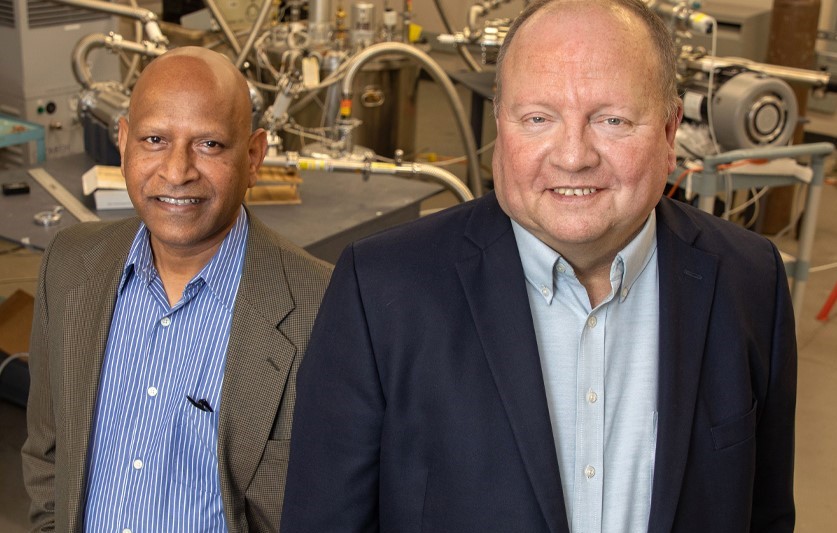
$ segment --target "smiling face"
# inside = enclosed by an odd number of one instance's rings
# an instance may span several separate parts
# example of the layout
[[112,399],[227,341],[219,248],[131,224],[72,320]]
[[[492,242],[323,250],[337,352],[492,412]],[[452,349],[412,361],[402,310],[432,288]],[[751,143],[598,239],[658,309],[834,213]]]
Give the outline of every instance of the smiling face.
[[265,133],[261,130],[250,134],[250,105],[246,82],[225,57],[204,49],[183,48],[169,53],[151,63],[143,73],[132,94],[128,119],[120,121],[119,142],[123,170],[130,198],[151,233],[151,244],[155,254],[167,253],[180,258],[214,253],[236,220],[247,189],[255,184],[257,173],[265,153]]
[[508,215],[562,255],[578,269],[608,266],[617,252],[636,235],[661,196],[667,175],[674,169],[674,136],[679,120],[679,112],[666,121],[664,100],[658,85],[658,68],[647,28],[634,17],[613,6],[580,2],[543,8],[522,25],[509,48],[502,69],[502,91],[496,117],[498,136],[494,152],[494,178],[498,201]]

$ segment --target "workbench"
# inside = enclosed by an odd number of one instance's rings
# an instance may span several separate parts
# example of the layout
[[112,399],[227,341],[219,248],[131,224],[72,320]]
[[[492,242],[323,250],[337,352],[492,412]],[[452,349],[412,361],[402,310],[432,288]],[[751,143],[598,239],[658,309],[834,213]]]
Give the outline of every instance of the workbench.
[[[333,263],[348,243],[386,228],[418,218],[420,202],[441,191],[442,187],[436,184],[384,175],[372,175],[367,178],[355,173],[332,173],[313,171],[301,173],[302,181],[299,187],[302,203],[298,205],[260,205],[248,206],[251,211],[271,228],[316,256]],[[29,184],[30,193],[26,194],[0,197],[0,237],[38,249],[44,249],[57,231],[79,222],[71,213],[64,211],[61,221],[55,226],[46,227],[37,225],[33,218],[36,213],[50,210],[59,203],[23,169],[0,171],[0,183],[23,181]],[[45,170],[103,220],[116,220],[133,215],[133,210],[94,210],[92,198],[82,196],[81,175],[96,163],[83,153],[44,162],[37,167]]]

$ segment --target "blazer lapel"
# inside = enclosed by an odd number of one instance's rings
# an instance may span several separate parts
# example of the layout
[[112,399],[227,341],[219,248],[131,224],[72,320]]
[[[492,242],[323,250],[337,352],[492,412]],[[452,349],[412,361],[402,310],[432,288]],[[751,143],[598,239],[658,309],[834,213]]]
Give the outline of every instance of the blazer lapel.
[[[121,225],[114,238],[92,248],[82,259],[86,275],[84,281],[74,290],[69,292],[65,303],[63,337],[63,419],[67,460],[68,514],[69,526],[68,530],[73,531],[81,524],[82,506],[86,482],[86,468],[92,425],[94,419],[100,374],[116,299],[117,288],[131,241],[137,230],[138,223]],[[65,406],[72,406],[72,412],[67,412]]]
[[535,494],[550,530],[554,532],[568,532],[568,524],[539,357],[521,263],[509,219],[500,209],[493,194],[480,201],[468,223],[465,236],[479,247],[479,251],[457,263],[457,268],[491,372],[510,423]]
[[280,404],[285,394],[285,385],[291,368],[297,355],[297,348],[282,331],[280,325],[285,317],[295,308],[283,269],[281,252],[275,244],[265,238],[260,224],[251,217],[250,230],[243,273],[236,301],[231,330],[221,399],[218,453],[222,495],[225,510],[240,508],[241,502],[233,501],[233,494],[244,494],[262,457],[264,443],[269,439]]
[[700,373],[718,264],[717,258],[693,246],[700,230],[684,215],[664,199],[657,207],[657,232],[660,281],[660,347],[657,444],[649,528],[649,532],[667,532],[671,530],[677,506],[688,454]]

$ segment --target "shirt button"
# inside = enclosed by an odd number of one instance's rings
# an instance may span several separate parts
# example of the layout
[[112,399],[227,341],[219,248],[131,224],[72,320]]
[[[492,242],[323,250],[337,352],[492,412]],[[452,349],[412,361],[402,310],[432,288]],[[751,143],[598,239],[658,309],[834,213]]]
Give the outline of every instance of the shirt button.
[[541,293],[544,297],[548,297],[550,294],[550,290],[546,287],[545,286],[541,288]]
[[152,397],[155,397],[158,393],[158,389],[155,387],[152,386],[147,389],[147,394]]
[[585,477],[589,479],[593,478],[595,475],[595,469],[593,466],[589,465],[585,467],[584,472]]
[[596,316],[590,316],[587,321],[587,324],[589,328],[593,328],[597,325],[597,320]]
[[629,292],[627,288],[623,288],[621,292],[621,294],[622,298],[626,298]]
[[163,317],[160,322],[162,326],[166,327],[170,325],[171,324],[171,320],[170,317]]
[[564,273],[566,269],[564,265],[560,263],[557,266],[557,268],[558,272],[563,273]]
[[132,533],[132,531],[130,529],[126,528],[122,530],[122,533]]
[[135,470],[139,470],[143,468],[143,464],[142,460],[138,459],[135,459],[133,462],[133,467]]
[[598,398],[596,392],[592,390],[588,392],[587,397],[588,402],[592,404],[596,402]]

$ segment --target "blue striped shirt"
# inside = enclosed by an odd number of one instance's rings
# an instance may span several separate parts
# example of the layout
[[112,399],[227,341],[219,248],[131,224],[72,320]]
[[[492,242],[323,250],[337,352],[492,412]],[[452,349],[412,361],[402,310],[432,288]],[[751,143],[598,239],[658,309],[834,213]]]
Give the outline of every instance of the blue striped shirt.
[[641,231],[613,260],[610,273],[611,293],[596,308],[592,308],[586,290],[577,278],[571,265],[560,255],[516,223],[513,227],[521,257],[535,329],[567,513],[572,533],[644,533],[648,529],[656,446],[659,343],[659,287],[656,238],[656,217],[653,211]]
[[[212,259],[185,287],[181,300],[171,308],[154,264],[147,228],[142,224],[132,244],[123,272],[104,358],[91,440],[84,524],[86,532],[142,533],[226,531],[219,481],[217,450],[218,417],[226,354],[235,300],[241,275],[248,230],[247,212],[241,209],[238,219]],[[187,397],[208,402],[211,411],[198,409]]]

